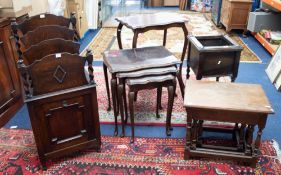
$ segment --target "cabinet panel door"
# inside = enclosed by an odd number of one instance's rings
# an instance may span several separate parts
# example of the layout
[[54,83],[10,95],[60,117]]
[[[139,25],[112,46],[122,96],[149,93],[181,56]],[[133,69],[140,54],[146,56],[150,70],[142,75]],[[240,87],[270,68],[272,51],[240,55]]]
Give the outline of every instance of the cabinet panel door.
[[229,13],[230,8],[230,4],[228,0],[224,0],[222,1],[221,16],[221,22],[226,26],[228,26],[229,17],[230,11]]
[[9,71],[8,59],[5,54],[3,45],[4,45],[2,41],[0,41],[0,113],[1,113],[9,107],[13,100],[13,97],[15,93],[15,90],[10,70]]

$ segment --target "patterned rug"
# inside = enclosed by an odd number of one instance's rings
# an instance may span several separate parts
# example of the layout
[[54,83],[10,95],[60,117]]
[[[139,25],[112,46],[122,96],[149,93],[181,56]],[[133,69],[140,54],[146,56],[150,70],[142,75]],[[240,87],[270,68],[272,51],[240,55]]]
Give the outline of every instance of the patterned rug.
[[[48,161],[48,171],[42,171],[38,157],[37,150],[35,145],[32,131],[28,130],[6,129],[0,129],[0,174],[8,175],[13,174],[17,175],[48,174],[74,175],[79,174],[91,175],[96,174],[171,174],[177,175],[188,174],[197,175],[195,174],[206,175],[234,175],[241,174],[245,175],[260,174],[281,174],[280,151],[278,146],[275,141],[263,141],[261,147],[261,155],[255,169],[244,166],[240,166],[236,163],[230,161],[200,160],[183,160],[185,140],[181,139],[138,138],[137,137],[134,144],[129,144],[129,138],[125,138],[102,136],[102,145],[101,152],[97,153],[91,150],[84,151],[58,160]],[[231,142],[212,138],[205,141],[209,143],[216,143],[225,144]]]
[[[168,96],[167,89],[163,88],[162,100],[162,104],[163,110],[160,110],[160,118],[156,118],[155,112],[156,106],[156,90],[143,90],[138,93],[138,99],[135,105],[135,121],[134,121],[136,125],[156,125],[165,126],[166,118],[166,111],[168,104],[168,100],[167,102]],[[112,110],[108,112],[107,109],[108,106],[106,89],[103,71],[102,67],[95,67],[95,79],[97,83],[97,92],[99,108],[99,112],[100,122],[103,124],[114,124],[114,115]],[[171,120],[173,126],[186,126],[186,112],[183,106],[183,99],[182,99],[179,86],[177,86],[177,91],[178,97],[175,98],[172,116]],[[206,126],[210,125],[213,127],[222,127],[218,122],[210,122],[203,122]],[[230,77],[223,77],[219,80],[223,82],[230,81]],[[223,127],[232,127],[234,125],[231,123],[224,123]],[[207,78],[202,81],[215,81],[215,78]],[[194,74],[191,70],[190,79],[196,79]],[[118,116],[119,123],[121,123],[121,118],[122,117]],[[182,71],[186,73],[186,68]]]
[[[190,35],[217,35],[221,33],[226,33],[222,30],[217,28],[210,19],[210,14],[189,13],[187,14],[181,14],[190,20],[186,25],[188,29]],[[95,60],[102,60],[102,54],[105,50],[112,49],[119,49],[116,37],[116,28],[102,28],[97,35],[89,45],[89,48],[93,50]],[[178,28],[173,28],[168,30],[166,48],[168,48],[176,57],[180,58],[181,56],[184,41],[183,40],[184,36],[182,30]],[[143,34],[140,34],[138,40],[138,47],[153,46],[158,45],[162,45],[163,39],[163,31],[159,31],[149,31]],[[261,63],[260,59],[244,44],[237,34],[231,34],[231,38],[244,48],[241,55],[241,62]],[[122,34],[122,38],[123,48],[131,48],[132,43],[133,33],[129,28],[123,27]]]

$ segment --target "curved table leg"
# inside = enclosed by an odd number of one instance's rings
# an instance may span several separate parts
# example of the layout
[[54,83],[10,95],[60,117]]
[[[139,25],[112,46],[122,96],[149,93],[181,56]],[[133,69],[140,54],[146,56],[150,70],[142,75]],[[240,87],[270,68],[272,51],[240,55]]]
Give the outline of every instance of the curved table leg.
[[123,91],[124,87],[123,84],[125,83],[121,82],[118,86],[118,95],[117,93],[118,97],[119,105],[121,118],[122,124],[122,132],[120,136],[123,137],[125,136],[125,125],[124,114],[123,99],[123,93],[124,89]]
[[172,86],[168,86],[168,106],[167,110],[166,127],[166,134],[167,136],[171,136],[171,132],[173,129],[171,125],[171,119],[173,107],[175,95],[176,81],[175,79]]
[[117,81],[115,75],[112,75],[111,84],[112,97],[113,105],[114,114],[115,128],[114,135],[116,136],[118,135],[118,131],[117,118],[118,114],[117,113],[116,95]]
[[[180,66],[180,72],[179,70],[180,75],[177,77],[181,76],[180,77],[182,77],[182,69],[183,63],[186,53],[188,44],[188,40],[187,35],[188,37],[188,31],[184,23],[182,25],[182,29],[184,33],[184,43],[181,59],[182,62]],[[179,84],[181,91],[183,99],[184,97],[184,86],[185,88],[182,78],[180,78],[179,80]]]
[[127,101],[126,90],[126,86],[124,82],[123,83],[123,88],[124,86],[123,91],[123,99],[124,103],[125,117],[125,123],[127,123],[128,117],[128,112]]
[[130,112],[131,128],[131,136],[130,143],[134,143],[134,97],[135,93],[134,91],[130,91],[129,89],[128,99],[129,97],[129,108]]
[[133,50],[135,48],[137,48],[137,41],[139,32],[136,30],[132,31],[134,32],[134,34],[132,46]]
[[156,118],[160,118],[159,111],[161,104],[161,99],[162,93],[159,92],[163,89],[162,88],[161,86],[157,88],[157,95],[156,110]]
[[107,111],[110,111],[111,110],[111,106],[110,93],[109,87],[108,76],[107,67],[104,63],[103,66],[104,76],[105,78],[106,88],[108,100],[108,106]]
[[163,46],[166,46],[167,33],[167,29],[164,29],[164,35],[163,42]]
[[186,79],[189,79],[190,77],[190,63],[189,65],[190,61],[190,54],[191,48],[189,44],[188,43],[189,46],[188,47],[187,60],[187,66],[186,75]]
[[123,25],[124,24],[119,23],[117,30],[117,38],[119,49],[123,49],[122,44],[121,33]]

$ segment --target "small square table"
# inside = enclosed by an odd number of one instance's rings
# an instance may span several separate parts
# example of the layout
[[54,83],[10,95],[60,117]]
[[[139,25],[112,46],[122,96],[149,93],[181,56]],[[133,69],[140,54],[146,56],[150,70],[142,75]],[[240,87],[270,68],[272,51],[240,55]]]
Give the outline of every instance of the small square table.
[[[261,141],[262,132],[265,127],[268,114],[272,114],[274,112],[261,86],[253,84],[223,83],[218,82],[202,81],[187,80],[186,83],[184,103],[187,111],[187,132],[186,137],[185,160],[193,157],[224,158],[249,163],[254,167],[255,167],[259,152],[259,149]],[[202,126],[199,121],[205,121],[203,120],[226,122],[239,123],[243,126],[248,126],[245,128],[240,128],[241,131],[238,146],[243,148],[241,149],[235,149],[235,147],[229,147],[208,145],[204,145],[200,142],[199,137],[202,130]],[[253,136],[254,128],[257,124],[258,130],[256,139],[253,142]]]

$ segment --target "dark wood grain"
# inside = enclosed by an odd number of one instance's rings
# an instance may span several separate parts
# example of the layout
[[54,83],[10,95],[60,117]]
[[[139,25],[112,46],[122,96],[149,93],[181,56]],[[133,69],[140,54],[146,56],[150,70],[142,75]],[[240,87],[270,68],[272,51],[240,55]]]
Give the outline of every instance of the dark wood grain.
[[[81,38],[80,37],[77,32],[76,29],[76,18],[74,13],[72,13],[70,18],[67,18],[50,14],[42,14],[31,17],[26,16],[26,19],[21,22],[17,22],[14,18],[12,21],[11,24],[12,31],[16,44],[16,48],[19,60],[22,60],[22,52],[27,49],[29,48],[25,46],[20,42],[20,38],[24,36],[27,32],[32,31],[39,27],[46,26],[61,26],[69,28],[73,28],[75,34],[74,36],[74,40],[77,41]],[[51,33],[47,33],[45,34],[49,34]]]
[[58,16],[51,14],[41,14],[31,17],[29,17],[25,20],[17,25],[17,28],[22,35],[26,34],[27,32],[32,31],[38,27],[42,26],[51,25],[56,25],[61,26],[70,27],[71,21],[71,19],[70,18],[66,18],[62,16]]
[[169,66],[171,67],[155,68],[151,69],[147,69],[136,71],[130,72],[118,73],[116,74],[117,78],[133,78],[147,76],[159,75],[170,74],[174,74],[172,73],[176,74],[177,72],[177,70],[175,66]]
[[160,46],[158,47],[150,47],[133,49],[121,50],[115,50],[107,51],[103,53],[104,62],[111,73],[121,72],[125,72],[138,70],[150,68],[161,67],[165,67],[170,66],[181,63],[181,61],[178,61],[176,57],[166,49],[164,47]]
[[[56,54],[49,55],[45,57],[40,60],[37,60],[28,66],[19,65],[21,73],[25,76],[23,77],[29,76],[28,80],[32,82],[27,84],[31,89],[28,94],[32,96],[36,94],[36,96],[48,93],[62,90],[76,87],[86,85],[88,81],[85,76],[80,75],[85,75],[84,68],[85,63],[87,59],[74,54],[64,53],[58,55]],[[61,82],[55,78],[56,73],[59,79],[61,78]],[[75,78],[80,77],[82,78]]]
[[187,60],[189,64],[187,71],[187,78],[189,78],[190,67],[196,75],[196,79],[199,80],[205,77],[217,77],[217,81],[222,76],[231,76],[231,80],[234,82],[238,74],[238,71],[240,59],[240,55],[243,48],[236,43],[226,35],[225,36],[220,35],[216,36],[189,36],[189,49],[188,47],[189,52]]
[[[262,132],[265,126],[268,115],[274,112],[263,90],[260,85],[250,84],[224,83],[188,80],[186,83],[186,87],[184,105],[187,111],[187,131],[186,140],[185,159],[196,158],[196,157],[215,158],[221,159],[222,158],[248,163],[254,168],[258,159],[258,155]],[[199,141],[199,137],[201,137],[201,129],[198,130],[198,120],[200,126],[204,120],[213,121],[237,123],[242,124],[238,134],[242,137],[237,139],[238,142],[236,147],[231,147],[208,145],[204,145]],[[254,129],[257,124],[258,130],[256,139],[253,142],[253,137]]]
[[62,53],[66,52],[67,53],[75,54],[79,54],[80,44],[76,42],[70,41],[72,40],[67,40],[56,38],[57,39],[53,39],[45,40],[35,45],[33,45],[23,53],[23,58],[27,65],[31,64],[36,60],[42,59],[44,57],[51,54]]
[[153,14],[132,15],[124,17],[117,17],[116,20],[127,27],[134,30],[140,28],[145,28],[155,26],[161,26],[177,23],[183,23],[188,22],[188,19],[183,17],[182,15],[175,13],[157,13]]
[[[186,54],[188,42],[187,35],[188,37],[188,31],[186,27],[186,22],[188,22],[188,19],[184,16],[180,14],[176,13],[157,13],[153,14],[141,14],[128,16],[124,17],[119,17],[115,19],[119,22],[119,24],[117,30],[117,37],[119,49],[123,49],[121,35],[121,31],[124,25],[133,31],[134,35],[133,37],[132,48],[137,48],[137,45],[138,35],[145,32],[152,30],[162,30],[164,31],[163,42],[163,46],[167,45],[166,44],[167,35],[167,31],[169,28],[178,27],[182,29],[183,33],[184,42],[182,54],[181,59],[182,63],[184,61]],[[182,64],[180,64],[178,71],[178,75],[177,75],[181,91],[182,97],[184,97],[184,84],[182,78]]]
[[35,97],[26,101],[29,113],[33,131],[40,160],[45,170],[46,168],[46,160],[56,158],[68,155],[80,150],[88,148],[94,148],[99,151],[101,143],[100,136],[100,131],[98,109],[96,90],[96,85],[88,85],[90,86],[76,88],[71,91],[67,91],[52,93],[45,96]]
[[64,26],[60,26],[54,25],[55,26],[49,25],[45,26],[40,26],[34,30],[32,31],[27,32],[25,35],[20,38],[20,40],[23,44],[25,48],[28,48],[32,46],[33,45],[39,44],[41,42],[45,40],[57,38],[59,38],[67,40],[73,40],[74,42],[75,36],[75,31]]
[[[87,51],[87,57],[82,57],[64,52],[60,55],[49,55],[39,60],[37,60],[27,67],[20,61],[19,66],[26,88],[25,102],[27,103],[29,114],[40,160],[45,170],[47,168],[46,163],[47,160],[68,155],[80,150],[89,148],[93,148],[100,152],[101,141],[97,98],[96,85],[93,75],[93,57],[91,53]],[[88,65],[88,73],[85,74],[84,64]]]
[[[186,97],[183,104],[187,107],[208,108],[222,110],[233,110],[247,112],[271,113],[273,112],[273,110],[265,94],[265,93],[260,85],[247,84],[237,83],[219,83],[207,81],[195,81],[189,80],[191,81],[186,81],[187,86],[185,91],[188,95]],[[193,90],[196,89],[196,91]]]
[[15,48],[12,41],[11,36],[11,32],[10,19],[4,18],[0,18],[0,127],[4,126],[19,109],[23,105],[23,101],[21,89],[21,85],[18,73],[16,66],[17,57],[15,54]]

